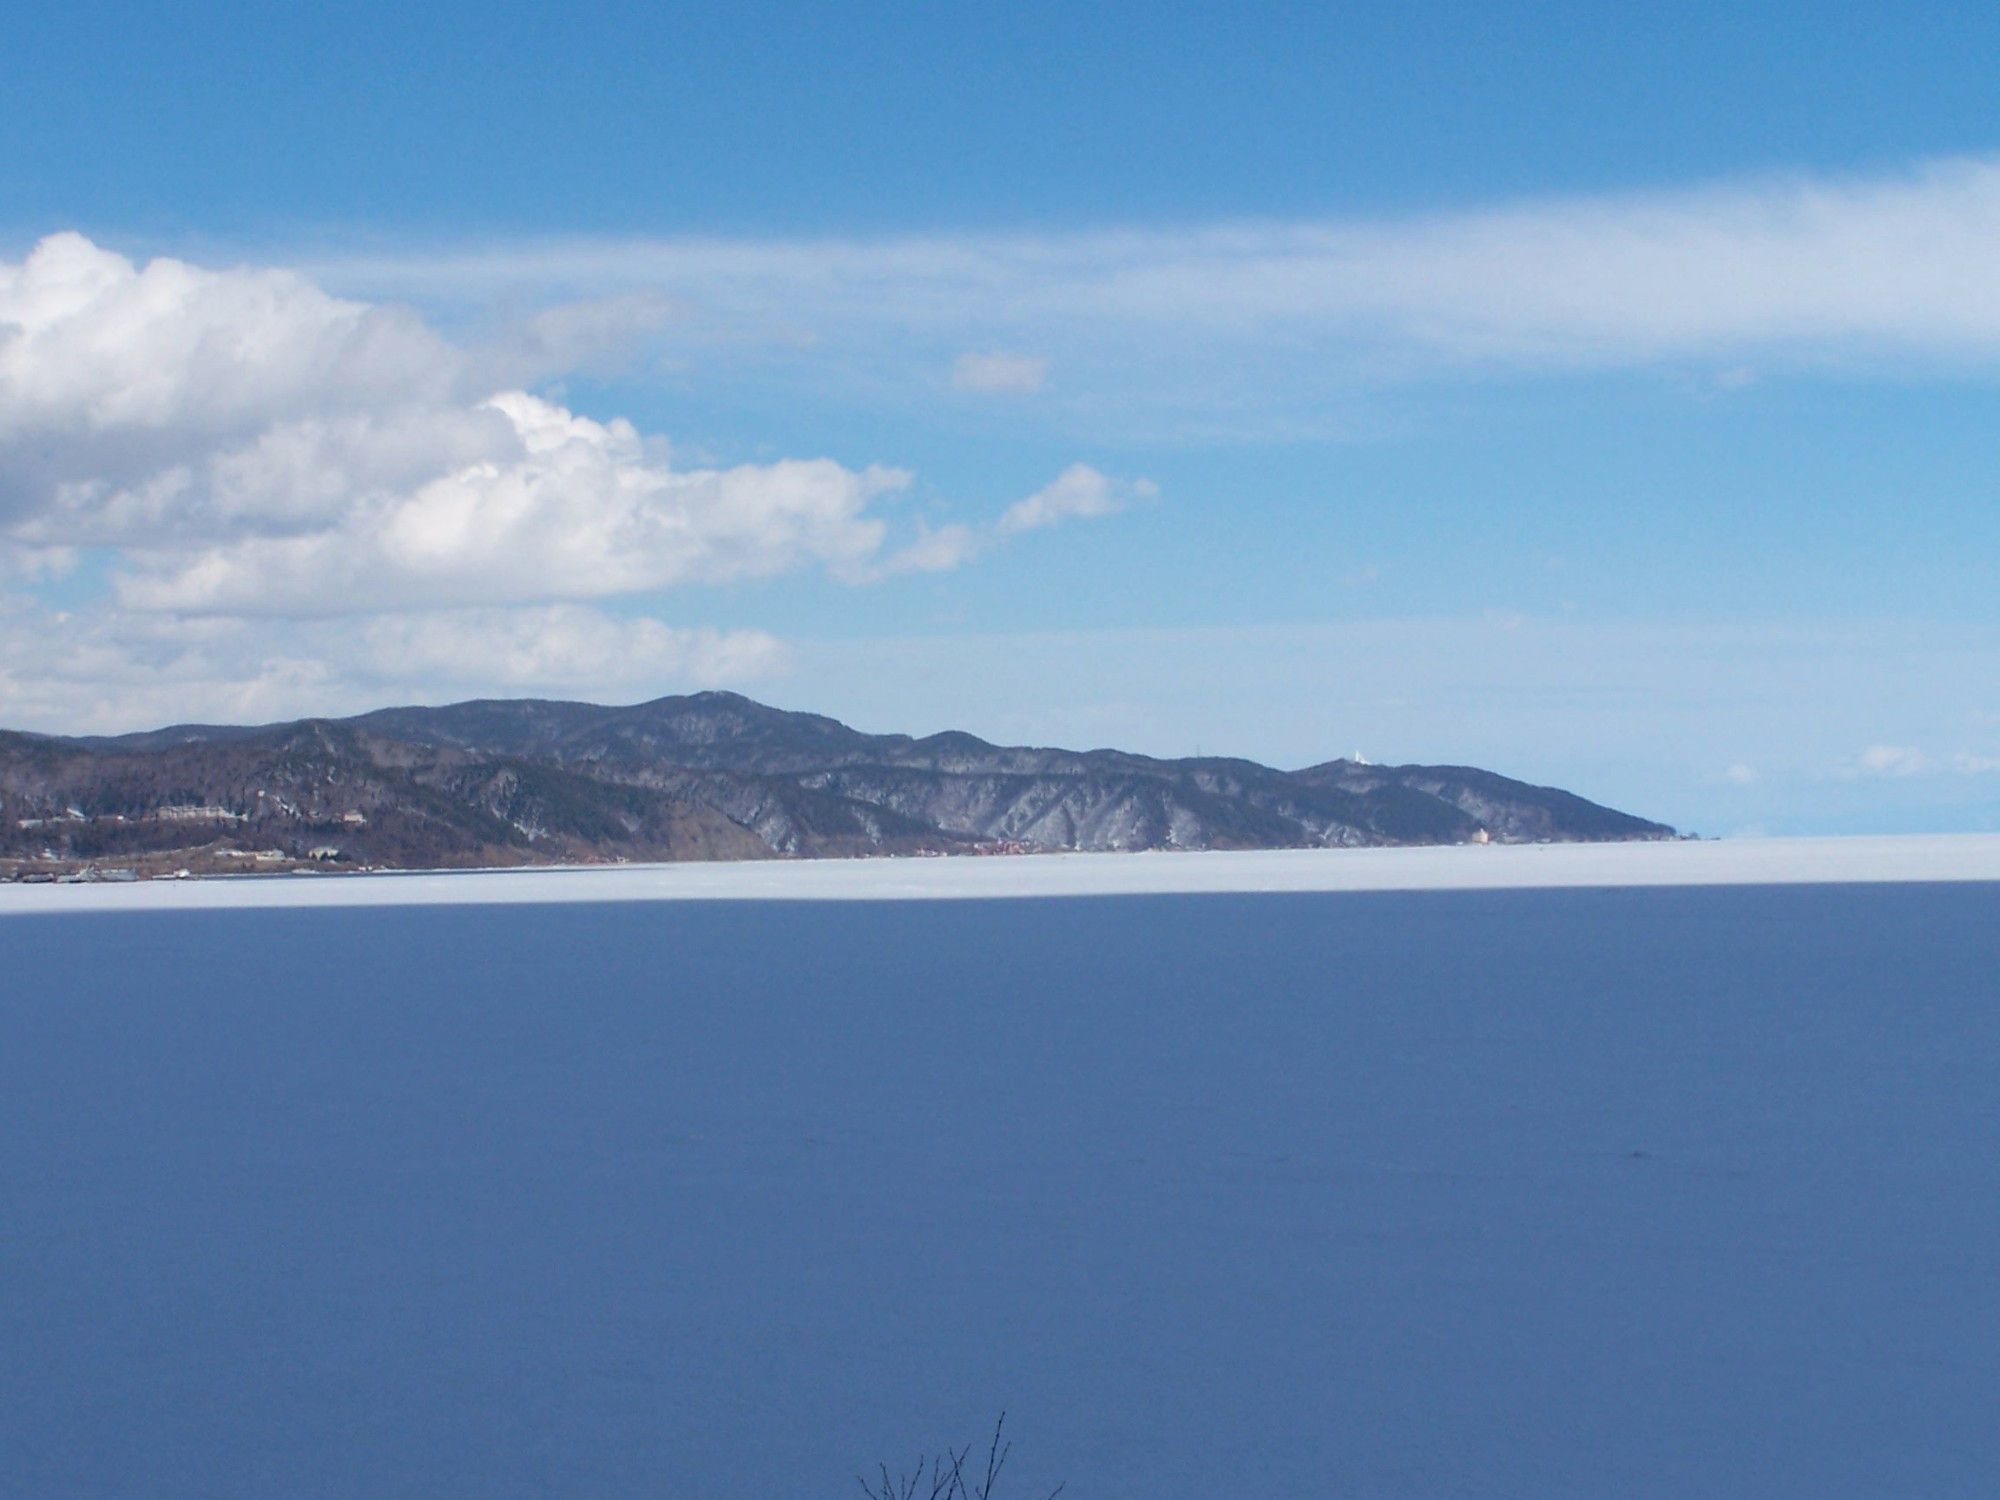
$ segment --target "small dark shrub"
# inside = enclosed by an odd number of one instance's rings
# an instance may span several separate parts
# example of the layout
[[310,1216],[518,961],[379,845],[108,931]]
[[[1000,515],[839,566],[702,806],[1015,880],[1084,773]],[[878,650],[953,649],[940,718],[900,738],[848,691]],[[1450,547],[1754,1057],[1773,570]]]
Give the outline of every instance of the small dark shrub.
[[[983,1474],[968,1478],[965,1466],[973,1447],[955,1450],[947,1447],[941,1455],[919,1454],[913,1470],[893,1475],[886,1463],[879,1466],[879,1478],[856,1477],[869,1500],[996,1500],[998,1481],[1012,1447],[1011,1441],[1002,1441],[1006,1413],[1002,1412],[996,1424]],[[1056,1500],[1066,1486],[1059,1484],[1044,1500]]]

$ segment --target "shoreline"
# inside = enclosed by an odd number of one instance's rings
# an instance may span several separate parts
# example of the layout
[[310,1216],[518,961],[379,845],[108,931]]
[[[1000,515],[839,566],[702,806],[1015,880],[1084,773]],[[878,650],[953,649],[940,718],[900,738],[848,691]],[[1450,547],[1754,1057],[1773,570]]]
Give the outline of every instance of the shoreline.
[[884,858],[515,868],[492,870],[255,876],[70,885],[0,885],[0,917],[95,912],[698,900],[949,900],[1164,894],[1281,893],[1805,884],[2000,882],[2000,833],[1725,840],[1250,851],[1037,854],[1003,858]]

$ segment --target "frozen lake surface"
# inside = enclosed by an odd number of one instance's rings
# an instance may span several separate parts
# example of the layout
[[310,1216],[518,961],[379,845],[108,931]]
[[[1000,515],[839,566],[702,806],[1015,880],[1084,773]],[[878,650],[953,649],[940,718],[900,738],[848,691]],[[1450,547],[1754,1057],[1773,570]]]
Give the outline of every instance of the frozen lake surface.
[[0,923],[0,1467],[9,1493],[37,1497],[807,1497],[853,1495],[855,1470],[980,1433],[1007,1407],[1024,1500],[1066,1478],[1071,1498],[1988,1496],[2000,1454],[2000,884],[1918,884],[1109,896],[1071,900],[594,902],[130,911]]

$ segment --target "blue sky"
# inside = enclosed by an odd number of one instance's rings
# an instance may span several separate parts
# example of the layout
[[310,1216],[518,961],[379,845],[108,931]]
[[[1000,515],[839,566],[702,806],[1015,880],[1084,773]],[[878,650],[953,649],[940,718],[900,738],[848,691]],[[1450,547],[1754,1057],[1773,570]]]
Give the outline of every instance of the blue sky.
[[1709,832],[2000,827],[2000,526],[1991,497],[2000,441],[2000,140],[1990,96],[2000,14],[1965,6],[1505,7],[937,6],[176,8],[80,6],[25,17],[0,81],[0,720],[54,730],[333,711],[490,692],[630,699],[713,684],[883,727],[1308,762],[1342,753],[1483,763]]

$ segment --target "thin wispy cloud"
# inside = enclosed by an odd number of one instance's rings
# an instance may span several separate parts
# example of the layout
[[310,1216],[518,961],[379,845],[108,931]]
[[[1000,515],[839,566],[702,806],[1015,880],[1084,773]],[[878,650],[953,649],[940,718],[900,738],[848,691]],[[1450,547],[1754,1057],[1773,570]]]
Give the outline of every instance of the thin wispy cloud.
[[958,389],[986,394],[1017,395],[1033,394],[1043,387],[1049,365],[1045,358],[1002,351],[960,354],[953,367],[953,386]]
[[2000,757],[1967,749],[1959,749],[1943,755],[1934,755],[1914,745],[1874,744],[1867,747],[1849,764],[1842,766],[1840,775],[1848,776],[1900,778],[1937,776],[1943,774],[1979,776],[2000,772]]
[[116,732],[180,721],[261,722],[298,716],[357,712],[389,702],[440,701],[476,696],[586,696],[602,701],[631,701],[679,686],[751,686],[788,670],[789,649],[767,631],[674,627],[650,617],[620,618],[584,605],[406,612],[314,620],[189,617],[105,608],[71,614],[0,601],[0,711],[8,728]]
[[[1858,364],[1884,360],[1990,364],[2000,358],[2000,159],[1943,159],[1890,175],[1770,178],[1677,190],[1535,201],[1396,220],[1224,224],[1134,231],[817,240],[634,239],[527,242],[420,254],[322,259],[317,271],[335,285],[441,303],[557,285],[602,294],[648,288],[677,298],[710,327],[740,338],[761,329],[814,329],[829,357],[894,339],[927,361],[933,348],[1021,349],[1089,371],[1164,345],[1261,356],[1274,366],[1311,358],[1347,379],[1407,379],[1442,370],[1561,371],[1633,367],[1668,361],[1723,362],[1722,385],[1747,383],[1753,361]],[[975,389],[1028,389],[1042,368],[1005,354],[959,355],[958,384]],[[1132,365],[1127,372],[1157,386],[1164,374]]]

